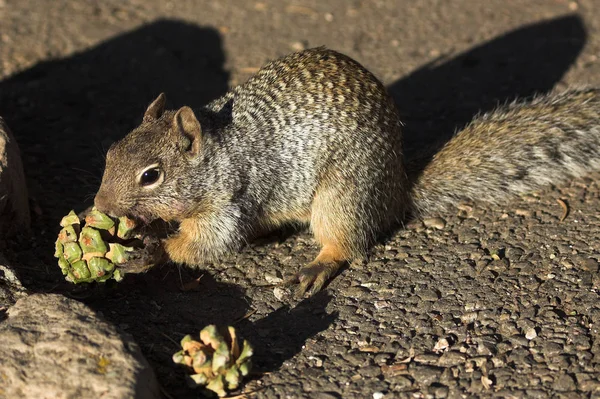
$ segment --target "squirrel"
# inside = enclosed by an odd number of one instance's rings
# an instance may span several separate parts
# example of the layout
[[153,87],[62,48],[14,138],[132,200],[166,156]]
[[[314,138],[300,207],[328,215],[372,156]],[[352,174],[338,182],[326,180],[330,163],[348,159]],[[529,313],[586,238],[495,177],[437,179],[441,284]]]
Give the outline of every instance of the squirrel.
[[358,62],[338,52],[320,47],[293,53],[266,64],[246,82],[196,111],[185,105],[177,110],[165,110],[166,95],[162,93],[148,106],[140,125],[109,148],[101,184],[93,202],[98,210],[113,215],[126,215],[147,224],[157,220],[178,223],[177,231],[163,240],[164,252],[172,262],[195,266],[237,250],[256,233],[288,223],[308,224],[321,249],[317,257],[286,282],[297,284],[297,296],[319,291],[346,262],[365,257],[376,242],[402,225],[408,215],[436,212],[463,198],[494,202],[600,168],[600,89],[575,89],[509,104],[476,118],[448,142],[413,181],[409,180],[403,157],[402,125],[398,108],[382,83]]

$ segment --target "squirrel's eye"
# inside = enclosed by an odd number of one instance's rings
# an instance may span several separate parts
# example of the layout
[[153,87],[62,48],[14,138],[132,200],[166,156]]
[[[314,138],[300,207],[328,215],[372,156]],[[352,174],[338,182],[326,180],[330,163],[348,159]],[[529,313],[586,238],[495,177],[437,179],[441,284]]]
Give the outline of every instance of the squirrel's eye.
[[162,177],[162,170],[158,167],[151,167],[143,172],[140,177],[140,184],[143,186],[149,186],[154,184],[158,182]]

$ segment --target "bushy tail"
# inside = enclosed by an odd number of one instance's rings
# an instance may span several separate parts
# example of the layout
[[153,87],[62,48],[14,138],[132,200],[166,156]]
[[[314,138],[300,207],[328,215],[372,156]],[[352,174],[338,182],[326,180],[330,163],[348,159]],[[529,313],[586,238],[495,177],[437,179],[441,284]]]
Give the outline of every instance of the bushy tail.
[[600,88],[581,88],[536,97],[529,101],[513,103],[478,117],[450,140],[433,158],[414,183],[413,188],[414,205],[417,211],[425,213],[439,211],[449,204],[464,199],[497,203],[515,195],[534,190],[549,184],[556,184],[600,169]]

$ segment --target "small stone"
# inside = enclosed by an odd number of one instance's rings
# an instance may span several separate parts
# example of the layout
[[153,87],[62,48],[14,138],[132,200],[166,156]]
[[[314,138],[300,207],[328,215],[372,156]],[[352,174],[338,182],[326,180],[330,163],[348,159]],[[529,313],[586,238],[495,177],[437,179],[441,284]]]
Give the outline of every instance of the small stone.
[[384,396],[385,395],[381,392],[376,392],[372,394],[373,398],[374,399],[382,399]]
[[332,22],[334,18],[333,14],[329,13],[325,13],[324,15],[324,19],[328,22]]
[[466,355],[462,353],[454,351],[446,352],[439,358],[438,365],[444,367],[448,367],[460,365],[465,363],[466,359]]
[[442,372],[441,368],[430,366],[414,366],[409,369],[410,374],[419,385],[426,386],[438,381],[440,376]]
[[529,340],[532,340],[537,337],[537,333],[535,329],[536,328],[528,328],[525,333],[525,337]]
[[437,341],[433,349],[433,352],[437,353],[446,351],[449,347],[450,345],[447,339],[446,338],[442,338]]
[[434,228],[440,230],[444,229],[446,225],[446,221],[443,219],[439,217],[435,217],[433,218],[428,218],[423,220],[423,224],[427,227],[430,228]]
[[418,294],[419,298],[424,301],[437,301],[439,298],[439,294],[435,291],[431,289],[427,289],[420,291]]
[[419,354],[414,357],[414,361],[418,363],[427,364],[437,364],[439,361],[439,356],[431,354]]
[[281,301],[285,298],[286,294],[286,290],[282,288],[278,287],[276,287],[273,289],[273,293],[275,297],[275,298]]
[[370,291],[366,288],[359,286],[353,286],[346,288],[343,292],[344,296],[352,298],[361,299],[369,295]]
[[448,394],[449,390],[447,386],[439,384],[432,384],[428,389],[429,393],[433,395],[434,398],[439,399],[443,399],[448,397]]
[[554,390],[564,392],[569,391],[573,391],[576,389],[576,385],[574,380],[571,376],[567,374],[563,374],[563,375],[558,376],[555,380],[552,386]]
[[392,378],[392,380],[397,390],[403,390],[407,389],[411,387],[413,383],[410,379],[405,376],[397,376]]
[[591,258],[584,260],[581,264],[581,268],[586,271],[588,271],[594,273],[598,272],[599,266],[599,264],[597,260],[592,258]]
[[585,392],[596,391],[600,390],[600,381],[599,381],[595,379],[587,379],[583,381],[581,381],[578,385],[580,390]]
[[308,359],[314,361],[314,367],[321,368],[323,365],[323,361],[320,357],[314,356],[309,356]]
[[533,216],[533,212],[531,210],[525,209],[517,209],[516,208],[515,213],[517,216],[529,217],[528,218]]
[[388,308],[391,306],[389,301],[381,300],[379,301],[375,301],[374,303],[374,307],[378,310]]
[[264,276],[266,281],[271,284],[277,284],[283,281],[283,279],[282,278],[270,273],[265,273],[265,275]]
[[559,354],[563,351],[563,346],[557,343],[553,342],[545,342],[543,346],[543,351],[544,355],[551,357],[552,357]]
[[461,321],[465,324],[469,324],[475,321],[478,317],[478,313],[476,312],[467,312],[469,313],[465,313],[460,316]]

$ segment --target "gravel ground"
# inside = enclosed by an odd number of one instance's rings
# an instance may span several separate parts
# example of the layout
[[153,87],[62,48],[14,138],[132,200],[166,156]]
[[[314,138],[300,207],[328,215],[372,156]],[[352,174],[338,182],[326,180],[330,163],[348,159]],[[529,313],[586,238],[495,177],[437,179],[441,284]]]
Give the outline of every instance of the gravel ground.
[[[423,155],[423,143],[442,142],[479,112],[511,99],[574,84],[600,84],[600,5],[597,0],[565,1],[560,0],[366,1],[184,1],[132,0],[128,1],[0,0],[0,112],[18,138],[35,203],[35,238],[2,244],[30,289],[65,293],[83,300],[136,338],[158,375],[165,392],[173,398],[194,398],[170,360],[178,339],[210,323],[234,323],[256,347],[256,373],[246,389],[259,389],[259,398],[514,397],[600,397],[600,309],[599,302],[600,180],[597,175],[514,200],[500,207],[464,203],[436,219],[413,223],[376,249],[370,262],[350,265],[317,297],[297,303],[288,292],[271,286],[311,259],[318,251],[306,232],[283,232],[248,246],[240,253],[196,271],[165,266],[119,284],[90,290],[74,289],[63,282],[51,254],[59,219],[71,209],[82,210],[88,205],[101,176],[104,149],[138,123],[146,106],[161,90],[166,92],[170,107],[199,106],[246,79],[267,60],[305,47],[328,45],[357,59],[388,84],[405,117],[408,158]],[[196,288],[182,290],[182,284],[201,277]],[[569,214],[562,222],[563,210],[558,200],[568,204]]]

